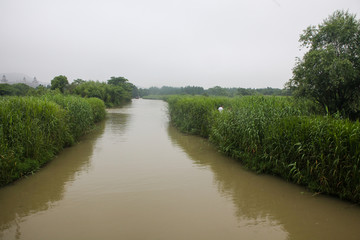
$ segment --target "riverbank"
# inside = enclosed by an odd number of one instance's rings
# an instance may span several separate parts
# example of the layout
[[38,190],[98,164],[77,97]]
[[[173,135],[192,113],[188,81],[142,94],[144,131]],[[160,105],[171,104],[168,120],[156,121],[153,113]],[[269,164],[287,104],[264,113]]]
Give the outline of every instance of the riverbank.
[[[279,176],[289,181],[306,186],[312,191],[338,196],[342,199],[350,200],[356,203],[360,203],[360,145],[360,123],[334,117],[318,115],[319,111],[310,102],[297,102],[291,98],[283,97],[272,97],[256,96],[237,98],[181,97],[175,96],[167,99],[171,123],[183,132],[202,136],[207,138],[218,147],[221,152],[238,160],[248,168],[260,173],[266,173]],[[225,110],[220,113],[216,109],[222,104]]]
[[78,139],[92,128],[95,123],[100,121],[105,118],[105,103],[99,99],[93,98],[84,98],[73,96],[67,96],[59,94],[52,95],[50,94],[38,97],[4,97],[0,98],[0,186],[3,186],[34,172],[53,158],[59,151],[65,147],[73,145]]

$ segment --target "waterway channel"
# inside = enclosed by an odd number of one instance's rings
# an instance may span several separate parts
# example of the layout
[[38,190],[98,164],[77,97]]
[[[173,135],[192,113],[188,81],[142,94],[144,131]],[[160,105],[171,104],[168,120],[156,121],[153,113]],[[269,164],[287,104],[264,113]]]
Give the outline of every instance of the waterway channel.
[[360,239],[360,206],[330,197],[307,192],[304,188],[269,175],[258,175],[243,168],[239,162],[222,155],[205,139],[180,133],[169,125],[166,102],[139,99],[119,109],[110,109],[106,120],[74,146],[63,150],[55,159],[37,173],[0,189],[0,239],[8,240],[13,239],[33,240],[82,239],[166,240],[259,239],[296,239],[300,240],[307,239],[327,240],[336,239]]

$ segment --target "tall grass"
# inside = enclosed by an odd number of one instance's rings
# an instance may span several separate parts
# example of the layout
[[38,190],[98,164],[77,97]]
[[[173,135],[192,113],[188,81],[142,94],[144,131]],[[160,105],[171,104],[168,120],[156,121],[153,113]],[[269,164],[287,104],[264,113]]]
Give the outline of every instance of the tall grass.
[[310,116],[298,118],[290,117],[284,118],[270,126],[265,139],[263,155],[263,159],[259,160],[265,168],[264,172],[272,172],[289,180],[307,186],[312,190],[339,196],[341,198],[348,199],[360,204],[360,123],[347,120],[336,119],[329,117]]
[[[106,109],[100,110],[100,103],[97,103],[93,100],[87,100],[77,97],[58,95],[38,97],[4,97],[0,98],[0,187],[34,171],[47,162],[64,147],[70,145],[90,129],[95,119],[100,120],[100,116],[105,116],[100,113]],[[97,109],[91,107],[97,105]]]
[[181,130],[181,131],[202,136],[207,138],[209,135],[213,120],[214,120],[214,114],[219,106],[229,102],[229,98],[212,98],[200,96],[190,97],[192,96],[173,96],[166,99],[169,104],[169,113],[171,118],[172,124]]
[[54,95],[46,95],[42,97],[48,101],[52,101],[56,103],[66,110],[66,121],[71,133],[71,137],[66,144],[71,145],[81,136],[88,130],[89,130],[94,121],[93,116],[92,109],[90,103],[83,98],[76,96],[65,96],[61,94]]
[[86,98],[86,100],[90,105],[92,110],[93,116],[93,121],[96,123],[104,119],[106,115],[106,107],[104,101],[103,101],[100,99],[94,97],[92,98]]
[[[360,203],[360,123],[341,119],[337,119],[330,116],[321,116],[314,114],[318,111],[310,102],[297,102],[291,98],[279,97],[252,96],[233,99],[195,98],[188,97],[186,98],[176,97],[168,99],[171,122],[182,131],[207,137],[218,147],[220,151],[232,157],[240,160],[246,167],[260,173],[268,173],[280,176],[290,181],[306,186],[311,190],[334,195]],[[221,103],[225,106],[225,110],[220,113],[216,110],[216,106]]]
[[0,98],[0,178],[0,186],[6,184],[31,172],[36,170],[64,146],[70,130],[66,124],[66,111],[54,102],[46,101],[32,97],[12,97],[10,98]]

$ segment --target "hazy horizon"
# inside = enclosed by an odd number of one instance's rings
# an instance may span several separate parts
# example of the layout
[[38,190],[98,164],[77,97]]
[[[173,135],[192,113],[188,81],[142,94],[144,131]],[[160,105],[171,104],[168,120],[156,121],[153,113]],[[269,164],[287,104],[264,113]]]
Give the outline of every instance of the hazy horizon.
[[75,79],[106,81],[112,77],[124,77],[138,87],[143,88],[169,86],[175,87],[198,86],[206,89],[216,86],[250,88],[283,88],[285,83],[291,78],[296,57],[301,57],[307,49],[300,51],[299,35],[309,26],[319,24],[336,10],[346,10],[360,18],[360,2],[356,0],[311,1],[260,0],[251,1],[219,0],[155,0],[151,1],[139,0],[106,0],[102,1],[90,0],[31,0],[1,0],[0,5],[2,12],[0,19],[1,42],[0,47],[0,73],[22,73],[36,78],[41,82],[50,82],[55,76],[66,75],[70,83]]

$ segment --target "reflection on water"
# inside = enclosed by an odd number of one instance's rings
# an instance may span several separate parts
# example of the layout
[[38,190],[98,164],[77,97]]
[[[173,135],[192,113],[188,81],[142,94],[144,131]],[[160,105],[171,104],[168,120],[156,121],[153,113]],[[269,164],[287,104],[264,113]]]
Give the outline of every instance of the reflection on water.
[[93,153],[93,148],[96,143],[96,139],[103,134],[105,126],[104,122],[97,125],[94,131],[81,139],[81,142],[72,147],[64,149],[56,158],[49,163],[41,170],[35,174],[0,189],[0,240],[3,231],[12,226],[16,226],[15,234],[16,238],[20,238],[20,233],[19,224],[26,216],[48,210],[55,205],[58,201],[62,199],[66,184],[71,184],[82,172],[86,172],[91,166],[90,159]]
[[260,226],[260,229],[271,228],[275,231],[286,231],[288,239],[360,239],[360,207],[325,196],[319,196],[315,197],[303,188],[286,182],[275,177],[264,175],[257,175],[242,168],[238,161],[222,156],[216,150],[207,140],[197,137],[182,134],[172,127],[168,127],[168,133],[172,142],[183,149],[189,156],[195,164],[211,169],[214,175],[214,183],[223,196],[232,200],[236,209],[236,213],[239,223],[239,227],[249,227]]

